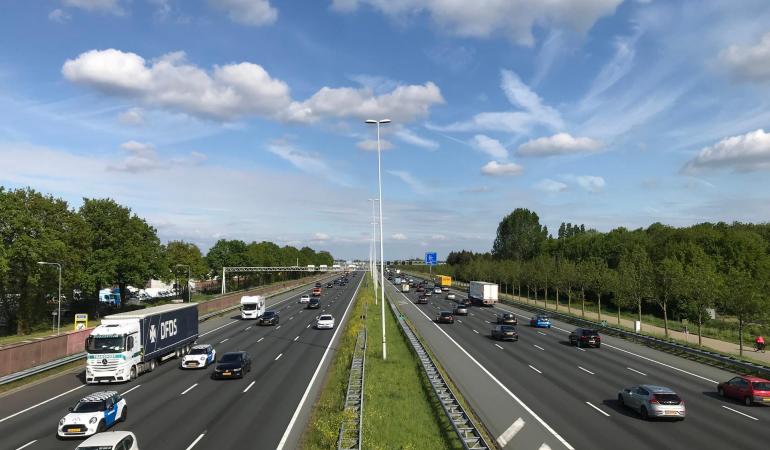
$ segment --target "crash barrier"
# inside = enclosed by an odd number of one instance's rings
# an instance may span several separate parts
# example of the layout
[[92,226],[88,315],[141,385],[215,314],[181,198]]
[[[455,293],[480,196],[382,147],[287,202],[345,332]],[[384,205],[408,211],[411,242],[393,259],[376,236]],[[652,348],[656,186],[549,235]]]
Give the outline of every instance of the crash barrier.
[[339,450],[360,450],[361,446],[362,423],[364,400],[365,360],[366,348],[366,329],[359,331],[356,341],[352,359],[348,384],[343,412],[343,418],[339,433],[337,448]]

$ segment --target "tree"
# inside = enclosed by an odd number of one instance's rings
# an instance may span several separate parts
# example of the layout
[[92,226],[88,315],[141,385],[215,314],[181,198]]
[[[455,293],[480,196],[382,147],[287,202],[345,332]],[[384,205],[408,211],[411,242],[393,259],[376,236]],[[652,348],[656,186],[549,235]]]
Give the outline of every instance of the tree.
[[246,253],[247,247],[246,243],[240,240],[233,240],[219,239],[209,250],[206,256],[206,260],[210,268],[214,274],[222,274],[222,267],[241,267],[249,265],[248,258]]
[[743,357],[743,335],[744,325],[747,321],[760,319],[767,315],[770,304],[767,292],[768,286],[766,269],[764,274],[754,273],[739,269],[733,269],[728,273],[729,287],[725,290],[723,299],[725,309],[730,313],[736,316],[738,320],[739,348],[739,354]]
[[597,297],[598,320],[602,321],[601,308],[601,304],[602,296],[611,292],[614,281],[605,261],[597,257],[591,257],[587,262],[586,271],[587,269],[588,285]]
[[561,259],[559,263],[559,267],[558,284],[562,290],[567,291],[568,303],[568,312],[571,313],[571,309],[572,291],[575,286],[578,285],[578,269],[575,263],[566,259]]
[[587,289],[590,289],[592,277],[592,269],[591,264],[587,261],[580,261],[577,265],[577,276],[575,280],[575,285],[580,289],[581,297],[581,316],[585,318],[585,303],[586,297],[585,293]]
[[688,312],[697,318],[698,334],[698,346],[702,345],[702,326],[706,309],[714,306],[720,297],[724,284],[724,280],[717,271],[715,262],[698,245],[692,245],[689,249],[683,273],[682,290]]
[[642,317],[642,304],[653,296],[653,267],[645,249],[639,245],[635,245],[631,251],[623,255],[618,266],[618,270],[619,284],[618,282],[619,295],[628,301],[637,308],[638,315],[638,319],[641,325]]
[[527,209],[518,208],[500,222],[497,231],[497,236],[494,242],[492,252],[493,256],[500,259],[528,260],[539,254],[548,236],[547,228],[541,225],[537,214]]
[[681,292],[682,288],[684,273],[684,268],[679,260],[674,257],[666,257],[656,265],[654,272],[654,281],[655,291],[654,302],[658,304],[663,312],[665,337],[669,337],[668,316],[669,303]]

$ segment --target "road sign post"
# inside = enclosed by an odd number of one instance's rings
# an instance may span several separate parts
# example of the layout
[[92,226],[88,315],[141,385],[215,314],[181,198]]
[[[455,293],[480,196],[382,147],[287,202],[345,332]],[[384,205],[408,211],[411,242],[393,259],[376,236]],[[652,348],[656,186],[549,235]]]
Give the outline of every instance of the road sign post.
[[429,265],[429,271],[432,276],[432,267],[437,264],[437,253],[435,252],[426,252],[425,254],[425,258],[424,260],[426,265]]

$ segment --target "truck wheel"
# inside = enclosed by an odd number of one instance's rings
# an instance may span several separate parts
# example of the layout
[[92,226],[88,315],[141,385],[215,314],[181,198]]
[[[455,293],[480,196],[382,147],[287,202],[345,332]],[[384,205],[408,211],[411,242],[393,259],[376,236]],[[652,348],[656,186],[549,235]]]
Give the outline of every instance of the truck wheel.
[[132,366],[129,372],[129,377],[128,381],[130,381],[136,378],[137,374],[136,366]]
[[152,359],[149,364],[149,371],[151,372],[156,369],[157,364],[156,359]]

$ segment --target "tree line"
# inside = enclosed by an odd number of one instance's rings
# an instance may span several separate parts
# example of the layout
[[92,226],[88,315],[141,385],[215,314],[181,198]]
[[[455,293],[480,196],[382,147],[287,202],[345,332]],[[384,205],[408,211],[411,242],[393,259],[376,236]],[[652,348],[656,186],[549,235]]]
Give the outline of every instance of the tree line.
[[[300,264],[332,264],[333,256],[325,251],[317,252],[310,248],[280,247],[272,242],[246,243],[239,240],[220,240],[204,255],[195,244],[174,240],[163,245],[157,235],[157,230],[126,207],[110,199],[84,199],[81,207],[75,210],[65,201],[29,188],[10,190],[0,187],[0,321],[5,329],[27,334],[38,324],[49,323],[53,306],[57,301],[58,272],[56,267],[37,264],[42,261],[59,263],[62,267],[62,296],[71,301],[96,302],[100,289],[117,286],[125,303],[128,285],[143,287],[149,279],[172,280],[176,277],[186,280],[187,268],[178,265],[189,265],[192,278],[208,279],[221,274],[221,266],[295,265],[299,257]],[[280,275],[272,274],[258,279],[259,275],[250,276],[258,281],[271,281]],[[297,275],[281,274],[284,278]]]
[[744,328],[747,323],[765,323],[770,315],[770,224],[722,223],[703,223],[687,227],[678,228],[655,223],[646,228],[631,230],[620,227],[604,233],[577,225],[562,223],[556,238],[550,234],[535,212],[520,208],[503,218],[498,227],[496,237],[490,253],[476,253],[464,250],[451,252],[447,257],[447,265],[438,271],[462,280],[487,280],[511,286],[514,293],[523,296],[522,290],[536,299],[566,300],[570,309],[574,303],[585,315],[586,299],[597,305],[601,321],[602,305],[615,307],[619,322],[621,310],[633,310],[641,323],[643,310],[662,316],[667,337],[670,317],[687,318],[697,325],[698,343],[702,343],[702,326],[709,318],[708,313],[710,309],[735,317],[738,330],[740,350],[742,355]]

